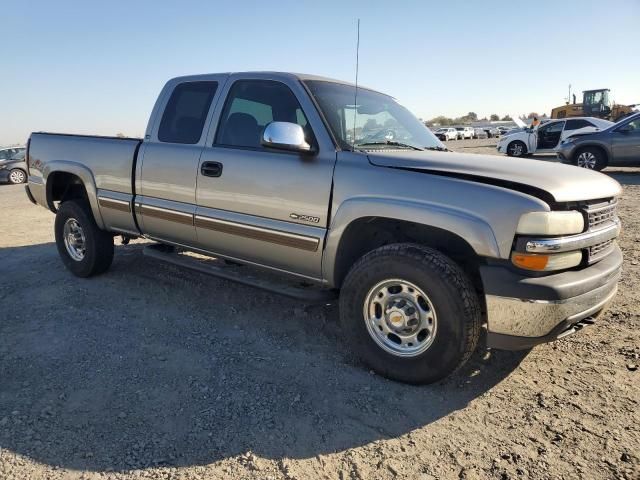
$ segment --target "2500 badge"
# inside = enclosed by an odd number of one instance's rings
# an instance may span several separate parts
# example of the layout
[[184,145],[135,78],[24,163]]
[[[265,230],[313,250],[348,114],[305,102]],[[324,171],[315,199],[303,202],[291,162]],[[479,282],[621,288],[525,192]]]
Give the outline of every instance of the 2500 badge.
[[293,213],[290,213],[290,218],[297,220],[306,221],[304,222],[318,223],[320,219],[319,217],[312,216]]

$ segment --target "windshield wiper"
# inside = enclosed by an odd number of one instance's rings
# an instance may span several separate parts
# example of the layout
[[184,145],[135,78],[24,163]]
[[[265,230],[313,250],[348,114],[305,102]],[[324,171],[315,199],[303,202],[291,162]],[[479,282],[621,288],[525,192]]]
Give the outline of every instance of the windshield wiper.
[[420,151],[424,150],[415,146],[399,142],[393,141],[385,141],[383,142],[371,142],[356,144],[355,147],[378,146],[392,146],[409,148]]
[[430,147],[425,147],[426,150],[441,151],[446,151],[450,152],[451,150],[447,149],[449,148],[438,146],[428,146]]

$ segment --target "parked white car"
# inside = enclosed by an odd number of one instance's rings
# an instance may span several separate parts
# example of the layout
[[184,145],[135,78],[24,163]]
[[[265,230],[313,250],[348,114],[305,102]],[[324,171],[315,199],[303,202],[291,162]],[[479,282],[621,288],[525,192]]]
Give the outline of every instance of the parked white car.
[[457,138],[460,139],[472,139],[474,135],[474,131],[473,127],[456,127],[457,132],[458,136]]
[[458,132],[455,128],[451,127],[444,127],[435,131],[434,133],[438,139],[442,141],[455,140],[458,138]]
[[497,145],[497,150],[501,153],[516,157],[536,153],[554,153],[561,141],[575,134],[580,134],[596,132],[612,126],[614,122],[592,117],[572,117],[574,118],[552,120],[533,128],[529,128],[501,137]]

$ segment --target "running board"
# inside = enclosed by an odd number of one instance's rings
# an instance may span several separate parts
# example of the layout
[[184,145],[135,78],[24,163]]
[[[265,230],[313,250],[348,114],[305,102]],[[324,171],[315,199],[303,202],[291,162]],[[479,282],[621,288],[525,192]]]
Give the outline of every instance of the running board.
[[177,253],[176,249],[159,244],[144,246],[143,254],[152,258],[202,273],[285,296],[312,304],[327,304],[336,302],[337,296],[335,291],[304,283],[278,275],[252,266],[227,263],[221,259],[202,256],[203,260],[181,253]]

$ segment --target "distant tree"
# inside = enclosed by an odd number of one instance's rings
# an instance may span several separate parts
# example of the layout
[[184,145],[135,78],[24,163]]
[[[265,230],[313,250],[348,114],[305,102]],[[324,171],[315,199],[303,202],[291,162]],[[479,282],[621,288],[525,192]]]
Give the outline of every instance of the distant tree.
[[527,115],[528,120],[529,119],[533,119],[535,117],[540,118],[540,115],[536,112],[532,112]]
[[465,116],[471,121],[477,121],[478,119],[478,117],[476,113],[474,112],[470,112]]
[[116,135],[116,137],[123,138],[127,137],[123,134],[124,133],[119,132]]
[[426,123],[429,127],[431,125],[435,125],[446,126],[454,124],[454,120],[450,118],[441,115],[433,118],[427,121]]
[[508,115],[506,115],[500,120],[505,121],[513,121],[512,117]]
[[490,117],[490,121],[499,121],[500,119],[500,117],[496,114],[491,114]]

